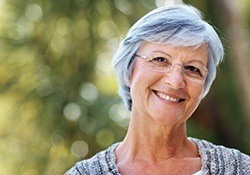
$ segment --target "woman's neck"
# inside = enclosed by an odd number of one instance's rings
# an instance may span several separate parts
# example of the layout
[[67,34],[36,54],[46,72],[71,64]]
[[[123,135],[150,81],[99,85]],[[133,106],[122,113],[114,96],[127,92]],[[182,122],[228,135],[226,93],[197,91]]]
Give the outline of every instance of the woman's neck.
[[129,128],[126,136],[123,142],[119,145],[117,149],[117,153],[121,153],[126,156],[127,159],[134,160],[138,160],[142,159],[150,161],[155,163],[160,162],[169,158],[195,157],[199,155],[196,146],[192,142],[187,139],[186,132],[186,124],[184,123],[174,126],[167,126],[161,125],[155,121],[147,121],[140,116],[132,116],[131,119]]

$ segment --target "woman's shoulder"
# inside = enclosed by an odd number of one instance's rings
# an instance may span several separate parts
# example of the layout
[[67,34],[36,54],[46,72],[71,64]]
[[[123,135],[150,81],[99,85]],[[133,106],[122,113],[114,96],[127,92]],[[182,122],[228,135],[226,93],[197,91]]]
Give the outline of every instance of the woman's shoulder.
[[65,173],[65,175],[77,175],[96,174],[100,175],[105,174],[109,174],[111,170],[112,171],[116,171],[114,164],[115,164],[115,160],[114,149],[116,148],[117,144],[113,144],[107,149],[96,154],[92,157],[88,159],[83,160],[76,163],[70,170]]
[[220,145],[216,145],[212,143],[205,140],[203,140],[192,138],[188,138],[192,141],[198,146],[199,152],[203,160],[203,164],[208,167],[214,171],[215,171],[215,174],[219,173],[225,174],[222,172],[239,172],[236,174],[250,174],[250,156],[245,154],[240,151],[236,149],[230,148]]

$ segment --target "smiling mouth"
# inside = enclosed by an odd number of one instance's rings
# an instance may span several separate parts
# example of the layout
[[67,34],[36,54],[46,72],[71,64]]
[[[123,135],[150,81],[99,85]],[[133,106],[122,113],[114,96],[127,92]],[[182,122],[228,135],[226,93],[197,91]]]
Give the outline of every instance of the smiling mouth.
[[182,102],[186,100],[182,98],[177,98],[163,93],[161,92],[154,91],[155,94],[161,98],[167,101],[174,102]]

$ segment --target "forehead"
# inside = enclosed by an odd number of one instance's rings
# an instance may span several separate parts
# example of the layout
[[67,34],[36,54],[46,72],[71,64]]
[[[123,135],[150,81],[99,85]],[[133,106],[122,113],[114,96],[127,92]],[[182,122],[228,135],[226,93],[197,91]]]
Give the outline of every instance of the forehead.
[[209,57],[209,52],[206,44],[203,44],[198,47],[196,46],[175,46],[167,44],[160,44],[145,42],[141,47],[137,53],[146,56],[148,56],[153,54],[156,52],[164,53],[171,56],[172,58],[176,58],[181,59],[181,61],[185,62],[193,60],[197,60],[201,61],[205,64],[207,64]]

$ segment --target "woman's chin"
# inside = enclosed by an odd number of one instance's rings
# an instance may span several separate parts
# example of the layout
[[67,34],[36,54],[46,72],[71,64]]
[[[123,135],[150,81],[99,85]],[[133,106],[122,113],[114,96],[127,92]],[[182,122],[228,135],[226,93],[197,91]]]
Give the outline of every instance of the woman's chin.
[[177,125],[184,122],[186,120],[184,116],[180,113],[177,113],[173,111],[174,112],[169,112],[157,110],[158,111],[154,111],[156,112],[150,114],[152,119],[155,121],[156,121],[157,124],[169,126]]

